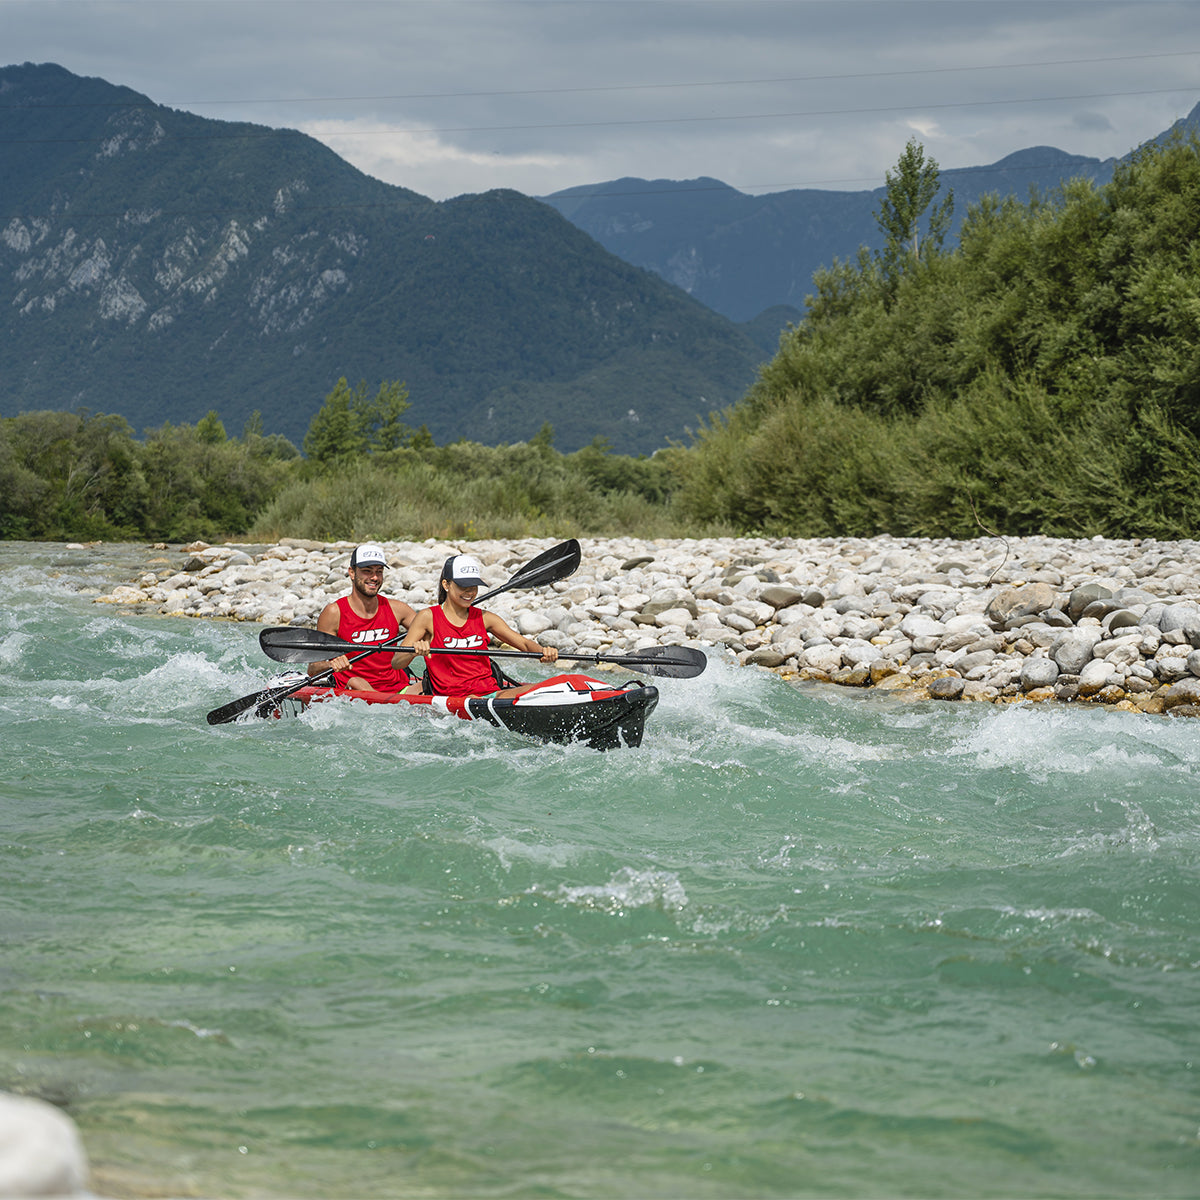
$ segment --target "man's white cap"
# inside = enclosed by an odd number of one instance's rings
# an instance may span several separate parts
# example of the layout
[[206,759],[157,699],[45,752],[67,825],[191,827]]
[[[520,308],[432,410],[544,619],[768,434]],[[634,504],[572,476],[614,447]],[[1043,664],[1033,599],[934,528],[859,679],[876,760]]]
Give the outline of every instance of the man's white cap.
[[461,554],[454,557],[449,561],[447,575],[452,581],[463,587],[481,586],[483,583],[482,566],[478,559],[473,556],[465,554]]
[[350,568],[367,566],[372,565],[387,566],[386,558],[382,549],[379,545],[372,543],[366,543],[357,547],[352,554],[350,562]]

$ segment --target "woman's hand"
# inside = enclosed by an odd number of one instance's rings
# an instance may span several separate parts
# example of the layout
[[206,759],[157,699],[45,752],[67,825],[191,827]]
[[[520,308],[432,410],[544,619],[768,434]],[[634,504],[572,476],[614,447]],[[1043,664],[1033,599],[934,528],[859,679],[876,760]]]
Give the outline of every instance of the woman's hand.
[[429,637],[414,633],[410,628],[406,634],[403,645],[394,652],[392,659],[392,667],[401,670],[407,670],[415,658],[428,656],[430,645]]

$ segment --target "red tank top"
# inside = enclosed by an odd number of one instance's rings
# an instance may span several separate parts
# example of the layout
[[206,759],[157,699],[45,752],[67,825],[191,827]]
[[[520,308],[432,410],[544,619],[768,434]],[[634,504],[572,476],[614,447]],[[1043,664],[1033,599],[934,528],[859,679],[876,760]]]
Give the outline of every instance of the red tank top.
[[[398,636],[402,631],[389,601],[381,596],[374,618],[370,619],[359,616],[350,605],[349,597],[342,597],[337,602],[339,613],[338,638],[358,644],[365,650],[372,644],[390,640]],[[369,683],[373,690],[388,692],[400,691],[410,682],[408,672],[392,667],[391,662],[394,649],[354,661],[348,672],[336,672],[334,677],[336,686],[345,687],[352,675],[360,677]]]
[[[487,695],[499,690],[501,686],[492,673],[490,658],[483,655],[445,655],[431,654],[426,661],[426,669],[435,695]],[[431,648],[486,649],[489,639],[481,610],[471,607],[466,621],[461,628],[450,622],[439,604],[431,609],[433,632]]]

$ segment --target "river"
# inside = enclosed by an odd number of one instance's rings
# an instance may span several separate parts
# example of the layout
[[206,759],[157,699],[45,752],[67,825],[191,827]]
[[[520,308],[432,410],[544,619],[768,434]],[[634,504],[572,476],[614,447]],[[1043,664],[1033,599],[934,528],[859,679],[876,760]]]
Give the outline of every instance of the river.
[[1065,706],[916,704],[805,684],[713,659],[699,679],[656,681],[662,695],[640,748],[609,752],[531,744],[486,725],[346,703],[322,705],[298,719],[208,727],[205,712],[252,690],[277,668],[259,653],[256,626],[124,614],[91,598],[153,556],[146,548],[0,544],[0,1087],[59,1102],[79,1124],[99,1194],[228,1197],[1182,1197],[1200,1194],[1200,732],[1196,722]]

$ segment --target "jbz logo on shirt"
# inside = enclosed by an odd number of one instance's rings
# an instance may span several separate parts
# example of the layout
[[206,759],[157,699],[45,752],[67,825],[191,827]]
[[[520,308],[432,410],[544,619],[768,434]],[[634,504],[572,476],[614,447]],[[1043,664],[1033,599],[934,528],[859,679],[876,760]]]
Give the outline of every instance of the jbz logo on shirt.
[[367,644],[389,640],[392,635],[387,629],[366,629],[354,632],[351,639],[354,642],[358,644]]

